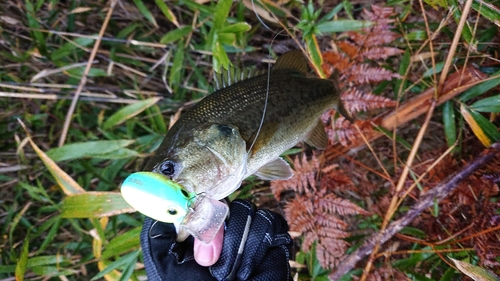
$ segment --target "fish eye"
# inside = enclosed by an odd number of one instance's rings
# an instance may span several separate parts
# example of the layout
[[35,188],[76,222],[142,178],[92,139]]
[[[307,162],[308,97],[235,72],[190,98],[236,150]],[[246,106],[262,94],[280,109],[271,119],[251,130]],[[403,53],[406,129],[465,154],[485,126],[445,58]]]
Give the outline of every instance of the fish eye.
[[189,194],[185,189],[181,189],[181,193],[182,193],[184,197],[189,198]]
[[222,124],[218,124],[217,127],[222,135],[226,137],[232,136],[233,130],[230,126]]
[[171,177],[175,172],[175,166],[173,162],[169,160],[163,162],[159,168],[159,170],[163,175]]
[[166,211],[171,215],[176,215],[177,214],[177,210],[173,208],[170,208]]

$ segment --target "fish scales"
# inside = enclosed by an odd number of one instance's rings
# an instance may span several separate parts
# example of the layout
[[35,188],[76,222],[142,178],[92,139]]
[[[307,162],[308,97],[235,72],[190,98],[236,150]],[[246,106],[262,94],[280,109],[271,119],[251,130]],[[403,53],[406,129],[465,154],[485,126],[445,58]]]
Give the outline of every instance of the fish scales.
[[[254,174],[259,175],[259,170],[272,162],[271,176],[261,176],[267,179],[281,178],[279,173],[285,172],[282,178],[289,178],[292,173],[287,163],[279,159],[279,155],[307,138],[317,126],[325,135],[323,127],[317,125],[322,113],[331,108],[340,108],[341,113],[345,112],[340,102],[339,93],[333,81],[307,77],[307,62],[300,52],[291,52],[284,55],[281,64],[279,59],[270,73],[266,73],[243,80],[213,92],[183,114],[169,131],[156,153],[147,163],[145,170],[160,172],[182,185],[191,192],[204,193],[208,196],[219,200],[233,192],[245,177]],[[267,106],[261,130],[259,130],[266,102]],[[301,60],[298,65],[293,63],[287,69],[287,62]]]

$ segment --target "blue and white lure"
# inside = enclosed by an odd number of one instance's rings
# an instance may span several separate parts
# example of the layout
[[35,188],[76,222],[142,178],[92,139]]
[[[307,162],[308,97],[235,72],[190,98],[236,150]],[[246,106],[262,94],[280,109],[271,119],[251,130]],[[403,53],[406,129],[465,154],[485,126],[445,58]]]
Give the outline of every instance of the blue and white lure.
[[228,206],[224,203],[207,197],[202,194],[196,194],[192,192],[188,192],[184,187],[160,174],[151,172],[136,172],[127,177],[121,185],[121,193],[126,202],[141,213],[158,221],[174,224],[178,233],[180,233],[182,228],[199,240],[208,243],[210,242],[223,224],[229,210]]

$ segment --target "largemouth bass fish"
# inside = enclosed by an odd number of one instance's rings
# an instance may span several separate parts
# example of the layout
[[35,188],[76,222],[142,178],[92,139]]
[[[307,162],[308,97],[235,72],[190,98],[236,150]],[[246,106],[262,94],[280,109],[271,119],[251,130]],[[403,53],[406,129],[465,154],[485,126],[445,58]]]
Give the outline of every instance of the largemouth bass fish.
[[[235,191],[246,177],[254,175],[266,180],[289,179],[293,174],[289,165],[279,155],[302,141],[318,148],[326,148],[327,139],[323,124],[319,118],[328,109],[333,108],[352,122],[340,100],[340,92],[335,81],[309,77],[306,57],[298,50],[289,52],[279,57],[271,71],[255,75],[233,69],[215,78],[216,91],[206,97],[181,116],[168,132],[156,153],[146,164],[144,170],[163,175],[164,179],[155,177],[156,184],[152,185],[143,184],[137,185],[130,181],[122,186],[122,193],[125,199],[139,211],[155,219],[176,224],[178,232],[182,232],[182,224],[192,235],[204,236],[193,230],[188,225],[195,218],[188,218],[191,209],[191,217],[202,215],[202,211],[197,211],[195,207],[200,206],[212,221],[214,216],[221,217],[216,224],[219,228],[225,218],[224,208],[217,205],[218,201]],[[185,189],[184,193],[179,191],[175,196],[161,192],[163,188],[177,189],[179,185]],[[146,179],[150,175],[143,173],[130,175],[141,181]],[[162,197],[162,205],[151,203]],[[179,233],[180,241],[188,235]],[[177,215],[189,213],[181,219]],[[197,195],[205,200],[194,199]]]

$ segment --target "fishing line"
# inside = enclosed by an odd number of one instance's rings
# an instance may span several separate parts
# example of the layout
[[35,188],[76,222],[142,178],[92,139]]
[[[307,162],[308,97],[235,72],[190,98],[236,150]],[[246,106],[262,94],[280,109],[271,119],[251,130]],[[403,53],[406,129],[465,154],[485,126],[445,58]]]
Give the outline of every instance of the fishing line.
[[[272,47],[276,38],[282,33],[286,31],[291,28],[287,28],[289,29],[284,29],[280,31],[275,34],[271,41],[271,43],[268,49],[268,62],[266,90],[265,101],[262,115],[258,129],[250,147],[249,146],[248,152],[252,151],[253,147],[254,146],[262,128],[267,110],[268,101],[269,97],[270,83],[270,78],[271,66],[270,62],[271,58],[271,53]],[[257,18],[261,23],[262,25],[272,32],[275,32],[266,25],[262,20],[258,14],[255,7],[254,0],[251,1],[253,9],[253,10]]]
[[272,32],[274,32],[274,30],[272,30],[269,26],[268,27],[260,17],[256,11],[256,9],[255,5],[254,0],[251,1],[253,10],[257,18],[262,25],[266,28]]

